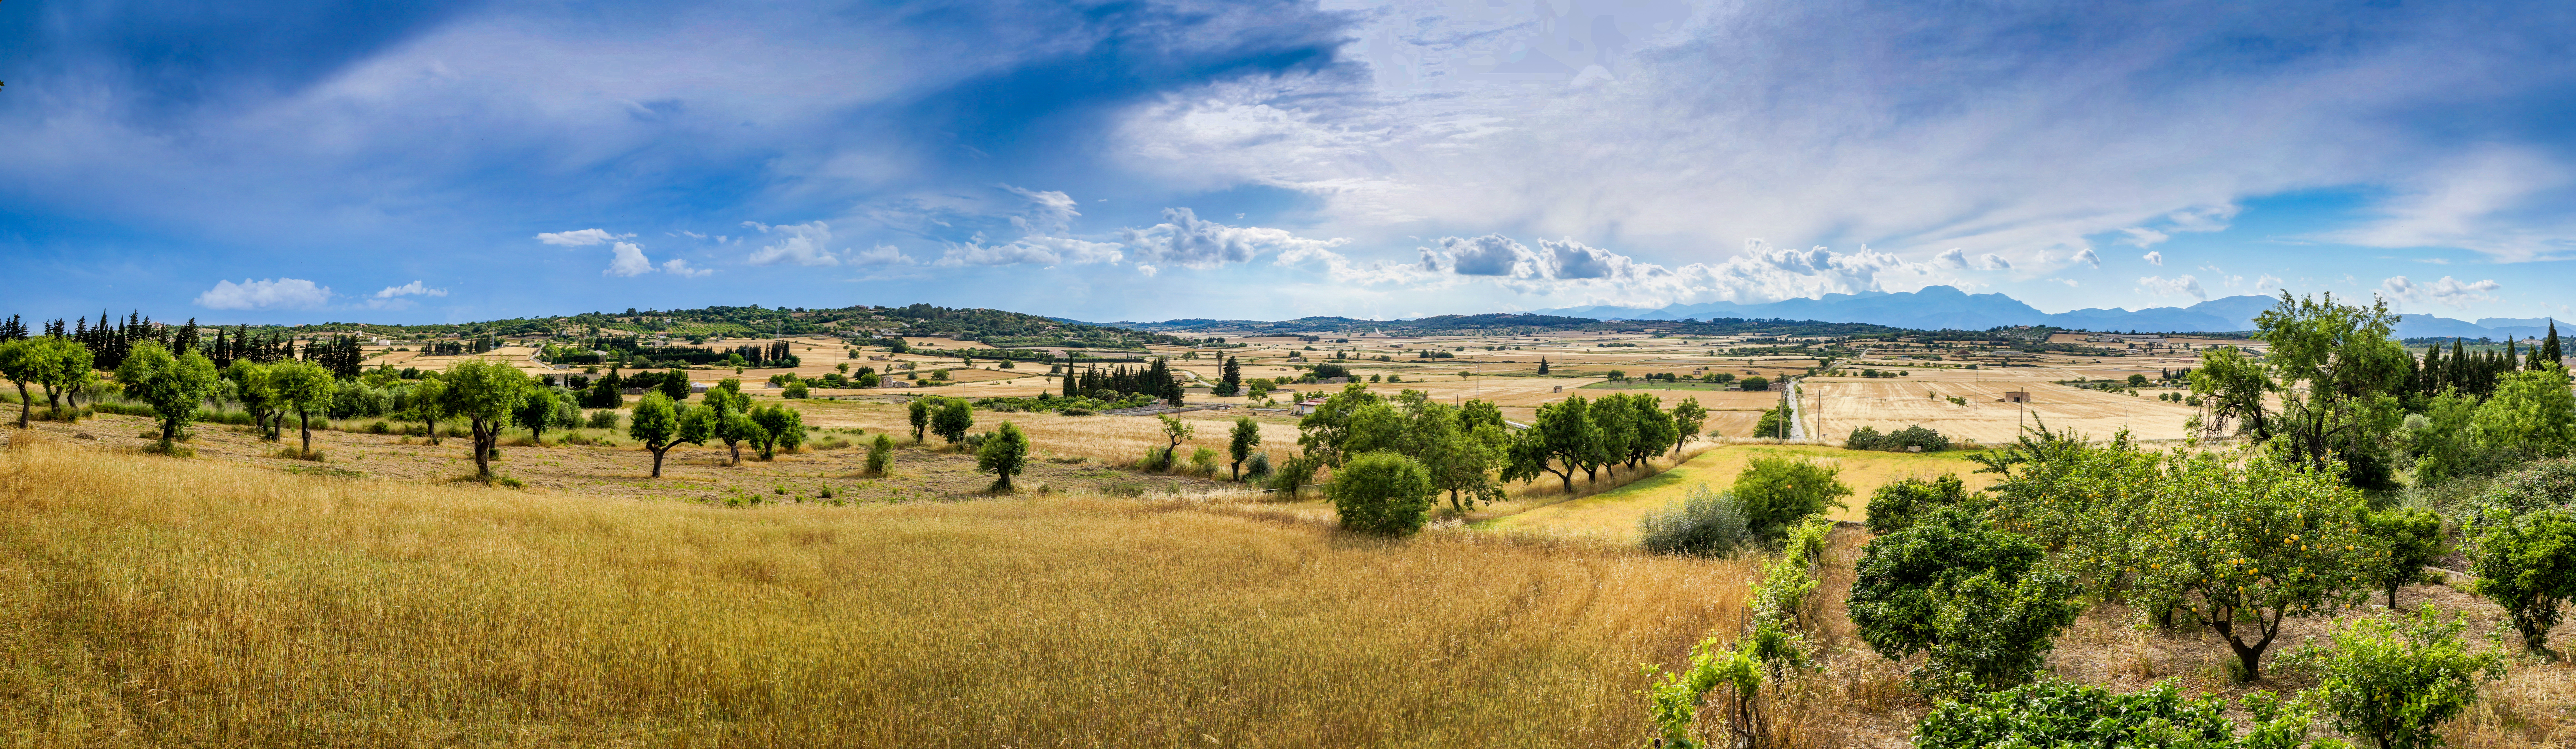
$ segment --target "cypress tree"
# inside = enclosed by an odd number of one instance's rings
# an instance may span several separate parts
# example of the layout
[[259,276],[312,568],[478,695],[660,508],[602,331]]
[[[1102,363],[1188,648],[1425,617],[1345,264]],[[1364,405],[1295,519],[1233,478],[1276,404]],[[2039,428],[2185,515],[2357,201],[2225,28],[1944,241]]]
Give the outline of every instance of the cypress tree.
[[2508,338],[2508,346],[2505,352],[2501,370],[2505,372],[2517,371],[2519,366],[2516,348],[2518,343],[2512,339]]
[[2436,343],[2428,348],[2424,356],[2420,376],[2422,392],[2427,396],[2438,395],[2445,383],[2445,372],[2441,346]]
[[2559,336],[2555,329],[2554,319],[2549,322],[2546,337],[2542,343],[2538,357],[2543,361],[2554,366],[2561,365],[2561,357]]

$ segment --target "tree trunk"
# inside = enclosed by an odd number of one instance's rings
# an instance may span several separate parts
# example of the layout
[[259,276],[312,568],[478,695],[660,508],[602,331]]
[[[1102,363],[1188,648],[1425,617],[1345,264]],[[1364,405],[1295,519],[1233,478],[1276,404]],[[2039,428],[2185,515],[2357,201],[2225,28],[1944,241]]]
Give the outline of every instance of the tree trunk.
[[732,464],[738,466],[741,462],[739,446],[739,442],[730,441],[727,443],[730,452]]
[[477,463],[478,477],[488,481],[492,475],[489,463],[492,447],[497,430],[487,430],[478,419],[472,426],[475,458]]
[[660,474],[665,454],[668,448],[665,448],[653,450],[654,459],[651,477],[658,478]]
[[2236,634],[2233,619],[2229,618],[2213,622],[2213,628],[2223,636],[2234,653],[2240,660],[2246,682],[2250,683],[2261,679],[2260,664],[2260,657],[2273,639],[2273,635],[2268,633],[2263,638],[2251,645],[2244,644]]
[[1239,482],[1241,481],[1240,467],[1242,462],[1238,460],[1231,464],[1231,468],[1232,480]]
[[28,394],[26,387],[22,383],[17,386],[21,396],[22,412],[18,426],[21,430],[29,428],[29,412],[32,407],[32,401]]
[[161,442],[166,447],[175,442],[178,425],[178,421],[174,418],[164,417]]
[[2396,610],[2395,599],[2395,595],[2399,586],[2395,584],[2386,585],[2387,608],[2392,612]]
[[309,457],[311,453],[310,440],[309,413],[299,411],[299,423],[303,454]]

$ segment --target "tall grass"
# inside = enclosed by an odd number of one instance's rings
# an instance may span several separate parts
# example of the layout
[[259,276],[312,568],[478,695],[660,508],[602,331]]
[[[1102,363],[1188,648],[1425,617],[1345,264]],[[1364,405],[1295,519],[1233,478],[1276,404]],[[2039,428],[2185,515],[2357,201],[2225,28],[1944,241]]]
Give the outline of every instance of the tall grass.
[[1644,739],[1638,662],[1674,662],[1692,640],[1737,617],[1751,565],[1520,543],[1457,531],[1392,542],[1350,538],[1318,525],[1204,511],[1190,504],[1073,497],[1003,502],[732,509],[287,475],[234,466],[112,454],[21,435],[0,466],[0,723],[23,746],[551,745],[832,746],[1246,745],[1251,746],[1632,746]]

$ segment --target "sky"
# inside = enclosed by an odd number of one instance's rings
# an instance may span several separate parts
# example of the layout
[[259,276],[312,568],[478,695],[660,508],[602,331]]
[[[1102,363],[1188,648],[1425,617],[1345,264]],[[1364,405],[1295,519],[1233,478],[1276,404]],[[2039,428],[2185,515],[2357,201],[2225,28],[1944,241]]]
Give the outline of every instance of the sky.
[[797,3],[17,0],[0,7],[0,312],[47,318],[136,311],[168,321],[421,323],[708,305],[985,307],[1100,321],[1341,315],[1370,318],[1789,298],[1943,286],[2008,294],[2042,309],[2179,306],[2232,295],[2326,292],[2464,320],[2576,315],[2576,3],[2552,2],[1963,2],[1568,0]]

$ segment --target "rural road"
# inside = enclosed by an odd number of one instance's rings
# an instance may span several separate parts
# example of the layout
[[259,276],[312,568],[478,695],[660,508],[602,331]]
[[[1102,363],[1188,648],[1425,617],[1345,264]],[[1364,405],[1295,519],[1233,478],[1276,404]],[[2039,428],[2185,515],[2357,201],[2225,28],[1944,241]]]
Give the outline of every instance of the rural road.
[[1799,391],[1800,381],[1792,378],[1788,383],[1786,394],[1790,410],[1790,426],[1788,440],[1803,440],[1807,438]]

